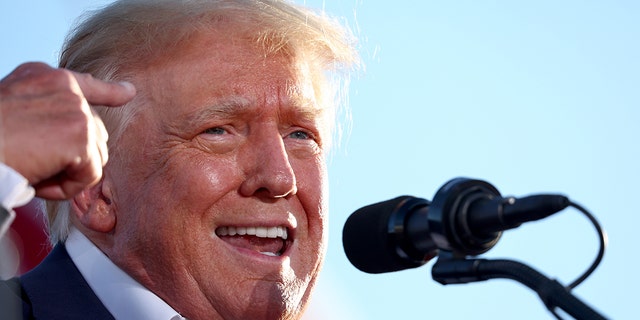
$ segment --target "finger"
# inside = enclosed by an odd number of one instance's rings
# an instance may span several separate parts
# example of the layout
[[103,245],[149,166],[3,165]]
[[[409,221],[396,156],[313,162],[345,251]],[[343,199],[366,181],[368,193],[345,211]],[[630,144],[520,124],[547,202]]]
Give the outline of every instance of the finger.
[[33,186],[36,191],[35,195],[40,198],[48,200],[63,200],[71,198],[65,194],[60,185],[56,183],[49,180],[45,180]]
[[85,182],[71,181],[64,171],[43,181],[41,181],[33,186],[36,191],[36,195],[37,197],[49,200],[63,200],[71,198],[88,186]]
[[108,134],[102,122],[92,108],[93,116],[91,120],[93,128],[87,147],[84,151],[88,153],[83,155],[79,155],[61,171],[57,174],[42,181],[34,185],[38,197],[51,200],[56,200],[69,199],[84,189],[95,185],[101,179],[103,166],[107,164],[108,158],[107,140]]
[[83,94],[88,102],[93,105],[118,106],[125,104],[131,100],[136,95],[136,90],[132,83],[126,82],[112,82],[100,80],[93,77],[89,74],[81,73],[73,73]]
[[101,160],[99,159],[100,155],[96,154],[97,150],[92,150],[93,152],[85,159],[78,158],[77,163],[68,167],[63,173],[65,179],[61,179],[60,182],[61,187],[65,194],[73,196],[85,188],[95,185],[102,178],[102,168],[103,168]]
[[55,176],[51,178],[44,180],[33,186],[36,191],[35,195],[40,198],[48,200],[63,200],[71,198],[71,196],[65,193]]

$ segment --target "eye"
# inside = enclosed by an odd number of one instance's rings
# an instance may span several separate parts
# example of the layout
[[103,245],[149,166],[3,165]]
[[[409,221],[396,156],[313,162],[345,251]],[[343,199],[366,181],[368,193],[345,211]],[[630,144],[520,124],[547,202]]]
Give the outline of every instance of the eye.
[[214,128],[209,128],[203,131],[202,133],[206,134],[217,135],[222,135],[228,132],[224,128],[218,127],[212,127]]
[[295,139],[307,140],[312,138],[310,133],[300,130],[299,130],[289,134],[289,137]]
[[285,137],[285,145],[287,149],[291,156],[302,158],[313,156],[319,154],[322,150],[320,141],[317,135],[314,131],[306,130],[295,130],[295,129],[289,132]]

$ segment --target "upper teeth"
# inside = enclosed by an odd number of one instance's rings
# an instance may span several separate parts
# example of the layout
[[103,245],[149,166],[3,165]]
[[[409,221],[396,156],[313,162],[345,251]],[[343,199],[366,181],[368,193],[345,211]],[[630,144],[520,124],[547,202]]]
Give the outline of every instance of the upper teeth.
[[286,240],[287,238],[287,231],[286,227],[281,226],[277,227],[234,227],[230,226],[228,227],[220,227],[216,229],[215,233],[219,236],[251,235],[258,237],[265,238],[275,238],[279,237]]

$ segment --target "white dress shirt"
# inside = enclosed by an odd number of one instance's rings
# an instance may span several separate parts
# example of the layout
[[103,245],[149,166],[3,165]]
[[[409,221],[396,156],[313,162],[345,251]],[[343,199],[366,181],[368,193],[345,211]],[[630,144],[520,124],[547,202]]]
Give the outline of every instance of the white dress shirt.
[[115,319],[122,320],[134,319],[139,320],[187,320],[160,298],[132,278],[118,267],[84,235],[73,227],[65,244],[66,248],[72,260],[96,295]]

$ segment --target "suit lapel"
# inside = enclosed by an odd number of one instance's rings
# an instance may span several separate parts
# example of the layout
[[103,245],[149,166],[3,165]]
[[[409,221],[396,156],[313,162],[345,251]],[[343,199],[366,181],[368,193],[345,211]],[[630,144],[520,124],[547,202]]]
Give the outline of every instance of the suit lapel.
[[114,319],[94,293],[70,258],[64,245],[59,243],[39,266],[21,277],[23,293],[30,301],[34,318],[53,319],[83,319],[110,320]]

